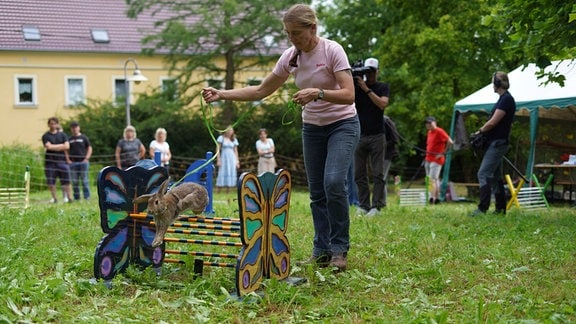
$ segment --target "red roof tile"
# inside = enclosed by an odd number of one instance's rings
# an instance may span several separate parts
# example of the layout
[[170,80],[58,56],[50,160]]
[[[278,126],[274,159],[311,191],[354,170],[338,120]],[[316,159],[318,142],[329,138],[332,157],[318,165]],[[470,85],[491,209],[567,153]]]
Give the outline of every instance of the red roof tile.
[[[142,14],[136,19],[131,19],[126,16],[127,7],[124,0],[0,0],[0,51],[29,51],[82,52],[139,53],[144,47],[141,43],[141,39],[154,30],[154,23],[161,17],[166,17],[166,13],[158,13],[154,16]],[[38,27],[41,35],[41,41],[24,40],[22,30],[22,25]],[[108,31],[110,43],[95,43],[92,38],[91,29],[103,29]],[[287,46],[273,47],[276,55]]]

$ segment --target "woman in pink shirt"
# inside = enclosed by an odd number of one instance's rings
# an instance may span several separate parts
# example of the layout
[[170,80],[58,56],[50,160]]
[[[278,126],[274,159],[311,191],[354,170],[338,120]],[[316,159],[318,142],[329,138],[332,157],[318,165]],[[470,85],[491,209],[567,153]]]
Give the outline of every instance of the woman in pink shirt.
[[317,36],[317,19],[314,10],[308,5],[298,4],[291,7],[284,15],[283,22],[286,33],[293,46],[283,53],[273,70],[260,85],[237,89],[221,90],[209,87],[202,90],[205,102],[221,100],[256,101],[271,95],[287,81],[290,75],[294,76],[296,86],[300,89],[291,97],[295,103],[302,106],[303,126],[302,130],[304,159],[307,175],[315,233],[311,258],[302,263],[313,263],[323,267],[330,266],[334,267],[339,271],[345,271],[347,264],[347,253],[349,249],[349,208],[347,194],[347,174],[359,136],[359,124],[354,103],[355,91],[348,58],[341,45],[333,41]]

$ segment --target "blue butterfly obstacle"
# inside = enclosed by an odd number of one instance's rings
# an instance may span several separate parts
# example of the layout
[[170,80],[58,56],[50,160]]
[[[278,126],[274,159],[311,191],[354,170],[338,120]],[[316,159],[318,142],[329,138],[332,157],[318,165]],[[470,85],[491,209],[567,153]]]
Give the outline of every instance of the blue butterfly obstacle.
[[[204,266],[235,267],[236,294],[240,297],[257,290],[265,278],[288,279],[290,268],[290,245],[286,236],[291,189],[291,177],[289,171],[283,170],[258,176],[251,173],[242,173],[238,185],[239,218],[214,217],[212,207],[212,178],[213,166],[210,162],[211,152],[205,160],[195,162],[188,170],[197,170],[193,175],[187,175],[184,181],[191,180],[206,186],[210,196],[210,202],[203,215],[182,215],[167,231],[180,237],[165,237],[164,243],[154,249],[151,245],[155,234],[155,227],[152,216],[145,213],[146,204],[135,204],[131,201],[142,194],[153,193],[168,176],[166,169],[155,164],[146,162],[124,170],[114,167],[105,167],[99,173],[97,182],[102,231],[107,234],[100,240],[94,255],[94,273],[96,278],[108,281],[127,269],[129,265],[136,265],[143,268],[151,266],[159,272],[163,264],[168,262],[185,263],[182,259],[166,257],[168,255],[194,255],[194,272],[201,275]],[[216,253],[209,251],[185,251],[177,249],[166,249],[167,245],[178,243],[204,245],[230,246],[240,250],[237,254]],[[236,259],[236,263],[216,262],[200,258],[219,259],[227,258]],[[198,235],[225,239],[219,240],[197,239]],[[192,234],[194,238],[187,238]]]

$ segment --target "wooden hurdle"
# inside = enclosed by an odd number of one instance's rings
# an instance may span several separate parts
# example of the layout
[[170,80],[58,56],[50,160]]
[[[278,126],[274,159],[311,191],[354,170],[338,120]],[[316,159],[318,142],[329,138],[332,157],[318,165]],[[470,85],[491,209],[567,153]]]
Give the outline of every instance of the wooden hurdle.
[[552,175],[550,175],[544,187],[541,186],[535,174],[532,175],[533,177],[534,186],[524,186],[524,179],[520,179],[517,186],[514,186],[512,179],[509,174],[505,174],[505,179],[508,185],[508,189],[510,190],[511,197],[507,204],[506,209],[509,210],[514,206],[527,210],[536,210],[549,208],[549,205],[545,196],[545,189],[552,179]]
[[[155,268],[159,273],[163,263],[186,263],[180,256],[194,256],[194,273],[200,276],[205,266],[235,268],[237,295],[242,296],[258,289],[263,279],[268,278],[287,279],[290,271],[290,247],[286,235],[291,188],[291,177],[288,171],[280,170],[274,174],[268,173],[258,176],[251,173],[242,173],[238,185],[239,218],[214,217],[209,215],[183,215],[169,228],[163,244],[154,248],[150,245],[156,232],[153,217],[144,212],[145,204],[133,204],[132,199],[146,193],[153,193],[167,177],[167,169],[157,166],[146,168],[138,166],[123,170],[113,167],[107,167],[101,170],[98,176],[98,190],[102,230],[107,234],[99,242],[94,257],[94,274],[97,279],[111,280],[115,275],[124,271],[130,265]],[[168,247],[174,244],[185,244],[206,246],[213,245],[233,248],[238,253],[221,253],[191,249],[187,251]],[[235,262],[221,262],[213,259],[235,259]]]
[[[166,236],[163,242],[170,243],[177,243],[201,245],[216,245],[226,247],[236,247],[237,253],[218,253],[202,251],[190,251],[164,248],[164,256],[163,263],[176,263],[185,264],[184,260],[180,258],[168,258],[167,255],[184,255],[200,257],[236,259],[238,256],[238,251],[242,247],[240,229],[240,219],[228,218],[208,217],[192,215],[182,215],[166,232],[175,235],[179,235],[179,237],[174,237]],[[202,275],[204,266],[224,267],[235,268],[237,263],[207,261],[202,259],[195,259],[194,268],[195,275]],[[130,217],[136,219],[147,221],[151,225],[155,225],[154,221],[152,216],[145,213],[131,213]],[[237,239],[237,242],[220,240],[190,239],[185,236],[204,236],[233,239]]]
[[400,176],[395,176],[395,186],[397,191],[398,197],[398,202],[400,206],[427,206],[428,202],[429,184],[428,177],[425,177],[425,188],[401,188],[402,184]]
[[22,187],[0,188],[0,205],[5,206],[9,208],[14,208],[25,209],[29,207],[30,180],[30,169],[28,165],[25,170],[23,185]]

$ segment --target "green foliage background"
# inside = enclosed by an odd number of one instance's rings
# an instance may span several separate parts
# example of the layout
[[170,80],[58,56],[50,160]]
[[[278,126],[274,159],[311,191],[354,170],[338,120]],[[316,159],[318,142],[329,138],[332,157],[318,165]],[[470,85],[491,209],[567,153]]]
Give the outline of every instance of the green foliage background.
[[[391,83],[391,101],[385,113],[394,119],[402,136],[401,155],[395,166],[411,177],[421,162],[421,151],[425,144],[425,128],[421,122],[426,115],[435,115],[441,128],[449,129],[454,103],[488,83],[494,70],[510,71],[520,65],[534,61],[544,67],[550,60],[576,57],[576,7],[574,3],[550,0],[511,1],[491,0],[456,2],[447,0],[430,2],[389,0],[335,0],[331,3],[321,2],[316,9],[322,26],[321,35],[338,41],[344,46],[351,62],[374,56],[380,60],[381,72],[379,79]],[[177,97],[158,92],[141,96],[131,110],[134,124],[143,143],[150,143],[157,127],[168,128],[168,140],[175,155],[196,158],[204,157],[205,152],[217,148],[212,138],[232,123],[241,142],[240,155],[247,156],[253,153],[258,129],[264,127],[277,142],[279,153],[297,159],[301,157],[300,113],[289,109],[281,97],[276,105],[267,100],[256,106],[250,103],[226,102],[219,106],[205,108],[206,115],[195,102],[204,80],[192,82],[194,73],[201,73],[207,77],[224,76],[226,88],[245,86],[235,78],[238,72],[261,68],[277,58],[263,52],[255,54],[258,59],[254,64],[246,64],[242,52],[257,49],[256,45],[268,32],[276,41],[288,46],[280,22],[280,11],[295,2],[290,0],[275,2],[272,7],[247,1],[231,1],[203,6],[196,2],[180,1],[161,3],[150,0],[129,0],[129,16],[135,18],[156,4],[183,13],[178,19],[159,20],[160,33],[147,37],[146,42],[155,46],[148,54],[169,50],[166,63],[178,81],[178,94],[193,94]],[[124,109],[111,102],[90,102],[87,106],[81,107],[77,118],[91,139],[98,154],[112,154],[124,127]],[[455,181],[473,181],[477,158],[469,151],[454,152]],[[524,142],[528,132],[527,122],[519,119],[513,128],[514,162],[522,166],[528,151]],[[219,20],[213,14],[221,9],[229,17],[248,9],[254,21],[230,21],[223,25],[214,26]],[[467,129],[472,132],[486,120],[486,115],[465,116]],[[215,47],[206,47],[201,38],[212,33]],[[184,17],[201,17],[196,24],[188,24]],[[226,65],[217,67],[215,57],[224,57]],[[289,94],[295,91],[292,84],[281,90]],[[552,80],[562,82],[561,76],[555,76]]]

